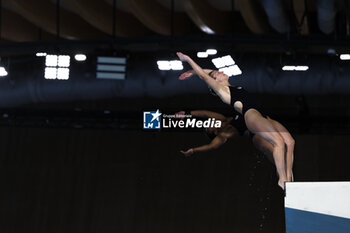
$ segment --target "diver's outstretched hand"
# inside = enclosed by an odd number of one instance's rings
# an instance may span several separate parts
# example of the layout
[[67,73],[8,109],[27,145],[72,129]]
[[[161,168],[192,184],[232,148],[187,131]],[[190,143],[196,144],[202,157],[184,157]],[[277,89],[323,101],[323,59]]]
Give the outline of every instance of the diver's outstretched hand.
[[180,52],[178,52],[176,53],[180,60],[183,61],[188,61],[189,60],[189,56],[184,54]]
[[181,150],[180,152],[186,156],[184,157],[188,157],[191,156],[194,152],[192,148],[189,149],[185,151]]
[[184,80],[192,76],[193,75],[193,71],[191,70],[189,71],[187,71],[181,74],[178,78],[180,80]]

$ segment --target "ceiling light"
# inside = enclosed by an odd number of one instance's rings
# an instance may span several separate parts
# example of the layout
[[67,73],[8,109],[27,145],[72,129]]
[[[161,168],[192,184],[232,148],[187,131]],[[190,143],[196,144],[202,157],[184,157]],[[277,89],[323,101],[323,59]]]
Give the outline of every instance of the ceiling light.
[[294,70],[294,66],[283,66],[282,69],[284,71],[293,71]]
[[8,75],[8,73],[4,67],[0,67],[0,77],[4,77]]
[[341,54],[340,57],[341,60],[350,60],[350,54]]
[[58,58],[58,66],[61,67],[69,67],[70,65],[70,56],[66,55],[59,55]]
[[234,76],[242,74],[242,72],[241,70],[230,55],[227,55],[225,56],[212,59],[212,61],[216,68],[223,72],[227,75],[230,76]]
[[207,58],[208,57],[208,53],[206,52],[197,52],[197,57],[200,58]]
[[232,71],[232,75],[234,76],[243,74],[242,73],[242,72],[240,68],[239,69],[238,65],[232,65],[234,66],[230,66],[230,67]]
[[295,69],[297,71],[306,71],[310,68],[307,66],[296,66]]
[[215,49],[207,49],[206,52],[208,55],[216,55],[217,54],[217,50]]
[[45,73],[44,75],[45,79],[56,79],[57,71],[57,69],[52,67],[46,67],[45,69]]
[[181,61],[179,60],[174,60],[170,61],[164,60],[159,60],[158,62],[157,60],[158,69],[161,70],[183,70],[183,65]]
[[310,68],[307,66],[283,66],[282,69],[284,71],[306,71]]
[[58,62],[57,55],[47,55],[46,58],[45,65],[48,66],[57,66]]
[[212,61],[216,68],[218,68],[218,69],[226,66],[230,66],[235,64],[235,62],[231,56],[229,55],[227,55],[225,56],[212,59]]
[[85,56],[87,55],[81,54],[76,54],[75,56],[75,60],[78,61],[85,61],[87,57]]
[[69,78],[69,68],[58,68],[57,73],[57,79],[60,80],[68,80]]
[[45,79],[50,79],[67,80],[70,78],[69,77],[70,55],[53,55],[49,54],[51,55],[46,55],[46,60],[45,64],[46,66],[44,75]]
[[234,66],[230,66],[219,69],[219,71],[222,71],[223,72],[230,77],[230,76],[234,76],[241,75],[242,73],[241,69],[237,66],[239,65],[232,65]]
[[125,80],[126,74],[126,65],[127,61],[126,57],[97,57],[96,76],[96,78],[104,79],[108,79]]
[[228,66],[236,64],[235,63],[235,62],[231,56],[229,55],[222,57],[222,59],[225,65]]
[[47,55],[48,54],[43,52],[40,52],[36,53],[36,56],[39,57],[43,57]]
[[181,61],[177,60],[172,60],[171,62],[170,60],[170,65],[172,70],[183,70],[183,66]]
[[224,60],[223,62],[222,58],[218,57],[220,58],[216,58],[212,59],[212,63],[216,66],[215,67],[219,69],[220,68],[224,67],[225,65]]
[[158,69],[161,70],[171,70],[171,66],[169,62],[170,61],[159,60],[161,61],[157,61]]

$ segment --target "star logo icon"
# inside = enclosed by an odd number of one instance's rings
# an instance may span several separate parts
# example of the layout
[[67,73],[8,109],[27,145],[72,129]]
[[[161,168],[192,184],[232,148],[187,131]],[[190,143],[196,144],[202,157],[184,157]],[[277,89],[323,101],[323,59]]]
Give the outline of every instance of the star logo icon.
[[151,114],[153,117],[151,121],[152,122],[155,120],[159,121],[159,116],[161,116],[161,113],[159,113],[159,108],[156,112]]
[[161,123],[160,119],[162,115],[162,114],[159,109],[156,111],[144,111],[143,114],[143,128],[146,129],[160,129],[161,127]]

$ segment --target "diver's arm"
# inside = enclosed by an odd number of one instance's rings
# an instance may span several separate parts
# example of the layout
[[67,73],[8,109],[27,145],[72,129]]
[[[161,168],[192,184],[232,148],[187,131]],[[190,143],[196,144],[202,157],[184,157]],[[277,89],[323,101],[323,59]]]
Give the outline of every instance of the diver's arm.
[[[184,80],[189,78],[196,73],[195,72],[194,70],[189,70],[185,72],[180,75],[179,78],[180,80]],[[208,74],[214,70],[208,69],[203,69],[205,73],[206,72]]]
[[179,151],[185,155],[189,155],[188,156],[193,154],[194,153],[199,152],[203,152],[219,148],[221,146],[227,141],[227,138],[226,138],[222,136],[216,136],[209,144],[197,147],[191,148],[186,151],[181,151],[183,150]]
[[177,53],[177,54],[180,60],[188,62],[189,64],[197,75],[206,82],[209,87],[214,90],[217,95],[221,98],[224,103],[229,104],[230,104],[229,97],[229,93],[227,93],[227,89],[221,84],[211,77],[197,64],[188,56],[180,52]]

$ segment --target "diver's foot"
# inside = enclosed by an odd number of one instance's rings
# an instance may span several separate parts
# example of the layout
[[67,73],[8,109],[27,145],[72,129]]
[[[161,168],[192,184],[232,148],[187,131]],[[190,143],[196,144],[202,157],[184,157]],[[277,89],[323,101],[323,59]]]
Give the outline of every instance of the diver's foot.
[[284,191],[285,187],[285,182],[287,182],[287,180],[285,179],[279,179],[278,184]]

